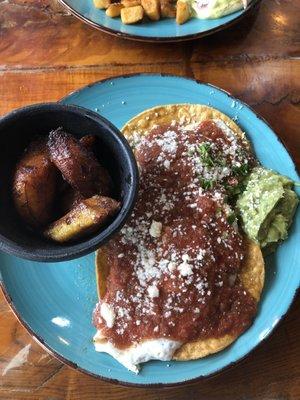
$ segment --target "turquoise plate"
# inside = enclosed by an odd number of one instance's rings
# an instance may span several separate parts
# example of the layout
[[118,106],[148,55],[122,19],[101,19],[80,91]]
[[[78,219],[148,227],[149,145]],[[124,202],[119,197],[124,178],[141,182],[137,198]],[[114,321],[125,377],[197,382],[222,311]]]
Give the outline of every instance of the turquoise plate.
[[246,10],[236,12],[218,19],[206,20],[201,20],[194,18],[182,25],[177,25],[175,19],[165,19],[155,22],[144,22],[139,24],[129,25],[124,25],[119,18],[113,18],[107,17],[104,10],[96,9],[92,0],[59,0],[70,12],[88,24],[102,31],[115,35],[135,40],[155,42],[157,41],[164,42],[170,42],[188,40],[194,39],[206,36],[229,27],[247,15],[249,11],[253,9],[261,0],[253,0],[248,6]]
[[[267,337],[287,311],[295,295],[300,282],[300,270],[299,266],[300,252],[299,240],[300,226],[300,211],[299,208],[288,240],[281,245],[276,254],[266,260],[266,282],[258,313],[253,325],[231,346],[218,354],[199,360],[187,362],[150,362],[145,365],[139,375],[129,372],[109,355],[95,352],[92,341],[95,330],[91,322],[92,310],[97,300],[94,270],[94,254],[73,261],[53,264],[44,264],[21,260],[5,254],[0,254],[0,269],[2,276],[2,284],[6,297],[21,321],[35,338],[62,361],[89,374],[119,383],[138,385],[174,385],[214,374],[244,357],[263,340]],[[136,75],[124,77],[119,77],[92,84],[63,99],[63,103],[80,105],[98,112],[120,128],[132,117],[145,109],[158,105],[173,103],[200,103],[213,106],[236,120],[245,131],[253,144],[257,155],[262,164],[294,179],[299,180],[294,164],[285,148],[269,126],[246,105],[238,100],[234,99],[227,93],[215,87],[192,80],[171,76],[149,75]]]

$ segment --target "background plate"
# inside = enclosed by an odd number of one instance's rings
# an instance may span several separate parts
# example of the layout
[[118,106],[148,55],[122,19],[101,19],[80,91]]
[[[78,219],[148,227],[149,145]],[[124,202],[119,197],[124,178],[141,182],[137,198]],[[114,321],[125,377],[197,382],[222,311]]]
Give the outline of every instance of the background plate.
[[116,35],[135,40],[148,41],[161,41],[168,42],[196,39],[224,29],[237,22],[248,14],[261,0],[252,0],[247,9],[236,12],[218,19],[206,20],[201,20],[193,18],[183,25],[177,25],[174,19],[165,19],[155,22],[144,22],[139,24],[129,25],[122,24],[120,18],[113,18],[107,17],[104,10],[94,8],[93,0],[59,0],[63,5],[67,7],[69,11],[82,20],[92,26],[105,32]]
[[[7,298],[23,323],[39,341],[65,362],[104,379],[111,379],[122,383],[139,385],[160,384],[173,385],[213,374],[242,358],[267,337],[290,306],[300,282],[300,270],[299,266],[300,252],[299,240],[300,228],[300,211],[299,208],[288,239],[272,257],[267,258],[266,275],[266,282],[257,317],[250,329],[243,334],[234,344],[222,352],[201,360],[186,362],[151,362],[146,364],[138,376],[128,371],[108,355],[95,352],[92,341],[95,330],[91,323],[92,310],[97,300],[94,271],[94,255],[73,261],[53,264],[36,263],[15,258],[4,254],[0,254],[0,270],[3,281],[2,285]],[[294,179],[299,180],[295,167],[285,148],[268,125],[243,103],[234,99],[227,93],[209,85],[180,77],[153,75],[137,75],[111,79],[88,86],[72,94],[62,101],[68,104],[75,104],[95,110],[108,119],[119,128],[134,115],[152,106],[173,103],[200,103],[213,106],[235,119],[246,132],[253,145],[257,155],[262,164]]]

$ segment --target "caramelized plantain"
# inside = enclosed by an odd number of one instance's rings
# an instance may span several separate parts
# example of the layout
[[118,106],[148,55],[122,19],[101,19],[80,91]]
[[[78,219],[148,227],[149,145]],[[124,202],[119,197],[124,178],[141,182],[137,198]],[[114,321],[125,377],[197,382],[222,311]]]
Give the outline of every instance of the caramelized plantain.
[[42,139],[37,139],[31,143],[17,164],[13,179],[13,198],[16,209],[24,222],[32,227],[39,228],[50,222],[52,213],[58,176],[58,172],[55,166],[50,160],[46,144],[46,140]]
[[113,199],[112,198],[96,195],[88,199],[83,200],[76,205],[71,211],[61,218],[50,225],[44,233],[46,237],[58,242],[63,243],[74,240],[80,239],[96,231],[107,222],[110,218],[114,216],[119,209],[120,203]]
[[96,146],[97,138],[95,135],[84,135],[80,140],[80,144],[85,147],[88,151],[94,152],[95,146]]
[[51,160],[61,172],[65,180],[78,192],[85,198],[91,197],[96,194],[106,195],[110,194],[112,185],[110,177],[106,169],[102,167],[93,153],[82,144],[74,137],[66,132],[65,133],[61,127],[49,133],[48,147]]

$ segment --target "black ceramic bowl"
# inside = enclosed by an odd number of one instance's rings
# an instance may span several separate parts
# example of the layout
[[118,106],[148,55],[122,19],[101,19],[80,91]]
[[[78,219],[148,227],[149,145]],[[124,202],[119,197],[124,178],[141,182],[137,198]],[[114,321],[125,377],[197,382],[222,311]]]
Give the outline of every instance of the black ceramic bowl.
[[[0,250],[22,258],[46,262],[53,262],[74,259],[93,251],[106,242],[112,235],[120,230],[130,214],[134,205],[138,187],[138,170],[134,156],[129,145],[118,129],[105,119],[92,111],[80,107],[53,103],[33,105],[14,111],[0,119]],[[46,239],[40,234],[31,232],[20,219],[15,209],[12,199],[12,177],[17,161],[34,136],[39,135],[47,135],[51,130],[61,126],[66,131],[78,138],[88,134],[96,135],[98,139],[97,152],[102,164],[107,168],[114,182],[115,192],[113,197],[121,201],[121,209],[109,224],[101,228],[95,233],[80,241],[68,244],[59,244]]]

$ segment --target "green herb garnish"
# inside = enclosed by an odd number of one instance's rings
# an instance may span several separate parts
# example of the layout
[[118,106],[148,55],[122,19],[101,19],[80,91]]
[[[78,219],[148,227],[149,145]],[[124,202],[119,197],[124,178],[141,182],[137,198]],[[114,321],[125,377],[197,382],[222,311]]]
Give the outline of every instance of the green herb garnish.
[[237,176],[247,176],[249,174],[250,170],[249,165],[245,163],[239,167],[235,167],[235,166],[232,168],[233,174]]
[[199,178],[201,187],[206,190],[212,189],[214,186],[215,182],[216,181],[207,179],[200,177]]
[[227,239],[229,237],[229,233],[227,232],[223,232],[221,237],[223,238],[221,239]]
[[240,182],[236,185],[229,185],[226,181],[223,185],[226,191],[228,196],[231,198],[232,198],[237,195],[238,195],[244,191],[245,189],[245,184],[243,180],[242,182]]
[[224,158],[219,158],[221,159],[217,159],[216,161],[219,166],[224,167],[227,165],[227,160]]
[[205,166],[212,167],[214,166],[214,162],[211,155],[211,147],[209,143],[201,143],[196,149],[201,158],[201,160]]
[[221,207],[217,207],[216,212],[216,217],[218,217],[222,216],[222,208]]
[[231,225],[235,222],[236,218],[235,214],[233,213],[232,213],[228,215],[227,218],[227,222]]

